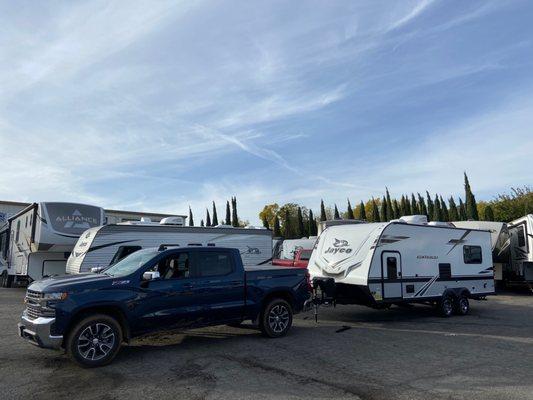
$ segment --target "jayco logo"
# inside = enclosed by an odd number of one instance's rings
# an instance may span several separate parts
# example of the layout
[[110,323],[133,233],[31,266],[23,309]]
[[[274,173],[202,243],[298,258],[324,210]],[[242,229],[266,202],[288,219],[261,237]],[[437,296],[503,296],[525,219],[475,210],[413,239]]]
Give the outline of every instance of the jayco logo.
[[344,253],[348,254],[352,252],[352,249],[348,247],[350,245],[349,244],[347,240],[339,239],[335,238],[335,240],[333,244],[333,247],[329,247],[325,252],[326,253],[335,254],[340,253]]
[[97,225],[98,221],[94,218],[90,217],[84,217],[79,210],[75,210],[71,216],[58,216],[55,220],[64,224],[64,228],[89,228],[93,225]]

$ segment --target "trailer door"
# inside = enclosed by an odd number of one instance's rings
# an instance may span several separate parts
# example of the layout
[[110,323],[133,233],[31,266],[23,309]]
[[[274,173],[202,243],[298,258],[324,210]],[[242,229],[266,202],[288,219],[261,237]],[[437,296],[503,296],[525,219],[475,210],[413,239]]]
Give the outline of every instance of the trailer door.
[[386,251],[382,253],[382,274],[383,296],[384,299],[389,298],[402,298],[403,294],[402,289],[402,280],[401,257],[399,252],[394,252]]

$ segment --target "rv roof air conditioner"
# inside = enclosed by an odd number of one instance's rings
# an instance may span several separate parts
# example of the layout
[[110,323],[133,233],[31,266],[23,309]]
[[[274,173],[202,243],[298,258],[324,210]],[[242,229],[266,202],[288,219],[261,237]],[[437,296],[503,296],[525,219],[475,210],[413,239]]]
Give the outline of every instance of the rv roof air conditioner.
[[224,224],[220,224],[215,226],[217,228],[233,228],[233,226],[231,225]]
[[454,226],[446,222],[438,221],[432,221],[428,223],[428,225],[433,226],[447,226],[445,227]]
[[148,217],[141,217],[140,222],[145,223],[150,223],[152,222],[150,218]]
[[406,216],[402,216],[399,220],[396,221],[411,224],[423,225],[428,224],[427,217],[426,215],[410,215]]
[[162,219],[160,222],[161,225],[172,225],[183,226],[184,224],[184,220],[182,217],[178,216],[170,216],[172,217],[167,217]]

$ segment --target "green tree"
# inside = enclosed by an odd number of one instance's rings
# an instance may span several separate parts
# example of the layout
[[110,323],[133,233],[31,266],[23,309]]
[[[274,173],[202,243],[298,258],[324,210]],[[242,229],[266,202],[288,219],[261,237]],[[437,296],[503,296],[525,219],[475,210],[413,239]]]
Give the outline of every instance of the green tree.
[[420,215],[420,210],[417,204],[416,199],[414,193],[412,193],[411,198],[411,211],[413,215]]
[[440,204],[442,212],[443,221],[445,222],[449,222],[450,220],[448,209],[442,197],[443,196],[439,196],[440,200]]
[[229,226],[230,224],[231,226],[231,214],[230,205],[229,201],[227,201],[226,206],[226,213],[225,224]]
[[334,204],[334,219],[337,220],[341,219],[338,209],[336,204]]
[[421,215],[426,215],[427,217],[428,211],[428,210],[426,206],[424,198],[419,194],[421,193],[417,193],[418,199],[418,205],[419,211]]
[[213,215],[212,226],[216,226],[219,225],[217,213],[215,202],[213,200]]
[[465,198],[465,202],[466,212],[467,218],[473,220],[479,220],[479,217],[475,197],[471,189],[469,181],[465,171],[464,176]]
[[465,221],[468,219],[467,217],[465,204],[463,202],[461,198],[459,198],[459,216],[461,221]]
[[364,221],[368,220],[367,219],[365,207],[365,205],[362,200],[361,200],[359,208],[358,219]]
[[387,217],[389,214],[387,207],[387,201],[385,196],[383,196],[381,204],[381,208],[380,217],[381,222],[387,222]]
[[511,188],[511,194],[499,194],[494,200],[489,203],[493,210],[495,221],[509,222],[525,215],[533,213],[533,193],[528,185],[520,188]]
[[203,227],[205,226],[204,221],[202,218],[200,226]]
[[259,219],[268,221],[269,226],[274,226],[274,219],[277,215],[279,218],[279,214],[280,206],[276,203],[272,203],[274,204],[269,204],[264,206],[262,211],[259,214]]
[[352,207],[349,198],[347,201],[348,204],[346,216],[347,219],[355,219]]
[[435,198],[434,205],[433,220],[436,221],[443,221],[443,218],[442,211],[438,195],[436,195]]
[[193,215],[190,205],[189,208],[189,221],[188,225],[192,227],[193,225],[194,227],[194,222]]
[[398,219],[401,217],[400,206],[397,200],[398,199],[394,199],[392,203],[393,205],[393,217],[394,219]]
[[386,221],[389,221],[397,217],[394,216],[393,206],[388,188],[387,186],[386,188],[386,209],[387,213],[386,217]]
[[212,226],[211,221],[210,214],[208,209],[206,209],[206,226]]
[[320,221],[326,221],[327,219],[324,203],[322,199],[321,198],[320,211]]
[[484,213],[484,220],[487,221],[494,221],[494,213],[492,207],[489,205],[488,204],[485,208]]
[[295,238],[294,237],[294,230],[292,226],[292,222],[289,209],[285,208],[284,210],[283,227],[284,238],[289,239]]
[[316,221],[314,218],[314,216],[312,210],[309,210],[308,225],[308,235],[311,236],[316,236],[317,234],[317,228]]
[[411,208],[411,206],[408,195],[405,195],[405,210],[406,214],[404,215],[411,215],[413,214]]
[[449,198],[449,217],[450,221],[457,221],[460,219],[459,214],[459,210],[458,212],[457,206],[453,197],[453,196]]
[[268,221],[264,216],[262,219],[263,228],[264,226],[266,229],[270,229],[270,226]]
[[380,217],[379,212],[378,205],[375,200],[375,199],[372,198],[372,222],[380,222]]
[[237,208],[237,201],[236,197],[232,197],[232,226],[237,227],[239,227],[239,222]]
[[426,191],[427,201],[427,205],[428,221],[432,220],[434,216],[434,205],[430,195],[428,191]]
[[276,237],[282,237],[281,227],[280,226],[280,222],[278,217],[277,214],[274,218],[274,227],[273,236]]
[[301,238],[307,236],[305,230],[303,218],[302,211],[301,207],[298,207],[297,212],[297,226],[298,230],[297,232],[297,236]]
[[403,216],[408,215],[407,210],[406,204],[406,200],[404,195],[403,194],[400,200],[400,217]]

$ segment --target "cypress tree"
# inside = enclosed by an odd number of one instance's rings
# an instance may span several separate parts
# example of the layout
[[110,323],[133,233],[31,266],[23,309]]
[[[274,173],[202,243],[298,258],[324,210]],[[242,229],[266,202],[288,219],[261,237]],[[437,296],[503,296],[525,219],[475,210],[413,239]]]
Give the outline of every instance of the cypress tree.
[[428,191],[426,191],[427,199],[427,209],[428,221],[430,221],[433,219],[434,215],[434,205],[432,200]]
[[417,193],[418,197],[418,207],[421,215],[426,215],[427,217],[428,211],[425,202],[424,198],[419,194],[421,193]]
[[413,215],[420,215],[420,211],[417,204],[416,199],[414,195],[414,193],[412,193],[411,198],[411,211]]
[[214,200],[213,202],[213,215],[212,226],[217,226],[219,224],[218,219],[216,207]]
[[229,201],[227,201],[226,206],[226,215],[225,224],[227,225],[231,225],[231,214]]
[[297,212],[298,233],[298,237],[301,238],[305,236],[305,229],[302,212],[301,207],[298,207]]
[[204,221],[202,218],[200,226],[203,227],[205,226]]
[[284,234],[284,238],[287,239],[291,239],[292,237],[292,230],[291,223],[290,214],[288,209],[285,209],[283,225]]
[[192,227],[193,226],[194,226],[193,214],[190,205],[189,207],[189,221],[188,225]]
[[439,200],[438,195],[436,195],[434,203],[434,207],[433,220],[436,221],[442,221],[443,219],[442,211]]
[[386,204],[387,214],[386,221],[390,221],[392,219],[396,218],[394,215],[392,202],[388,188],[386,186]]
[[389,214],[387,207],[387,201],[385,196],[384,195],[381,203],[381,207],[380,218],[381,222],[387,222],[387,218]]
[[337,220],[341,219],[338,209],[335,203],[334,208],[334,219]]
[[489,205],[488,204],[485,208],[484,213],[484,220],[487,221],[494,221],[494,213],[492,207]]
[[452,197],[449,198],[449,215],[450,221],[457,221],[460,219],[458,210],[455,202],[452,195]]
[[461,198],[459,198],[459,216],[461,221],[466,221],[467,219],[466,208]]
[[405,196],[403,194],[400,201],[400,217],[403,216],[407,215],[406,202]]
[[446,204],[443,200],[442,196],[439,196],[443,219],[444,222],[449,222],[450,220],[449,213]]
[[316,236],[317,234],[317,223],[314,217],[312,210],[309,210],[308,228],[309,236]]
[[267,219],[266,216],[263,216],[262,221],[263,227],[267,228],[265,229],[270,229],[270,227]]
[[410,215],[414,214],[412,212],[410,203],[408,195],[405,195],[405,208],[406,214],[404,215]]
[[348,219],[355,219],[352,207],[350,202],[348,198],[347,218]]
[[372,198],[372,222],[380,222],[380,217],[378,207],[376,202],[374,198]]
[[206,209],[206,226],[212,226],[211,221],[210,214],[208,209]]
[[465,171],[464,175],[465,197],[465,203],[467,218],[473,220],[479,220],[478,209],[477,211],[477,206],[474,194],[472,193],[468,178]]
[[394,199],[393,202],[393,215],[394,219],[398,219],[401,217],[400,212],[400,207],[398,202],[397,199]]
[[276,237],[281,237],[282,235],[281,231],[280,222],[278,216],[276,215],[274,219],[274,227],[273,236]]
[[232,226],[237,227],[239,227],[239,223],[237,211],[237,202],[236,197],[232,197]]
[[365,206],[362,200],[361,199],[359,214],[358,219],[365,221],[367,220],[366,212],[365,207]]
[[321,198],[320,213],[320,221],[326,221],[327,219],[324,203],[322,199]]

